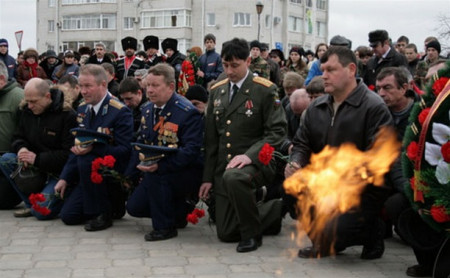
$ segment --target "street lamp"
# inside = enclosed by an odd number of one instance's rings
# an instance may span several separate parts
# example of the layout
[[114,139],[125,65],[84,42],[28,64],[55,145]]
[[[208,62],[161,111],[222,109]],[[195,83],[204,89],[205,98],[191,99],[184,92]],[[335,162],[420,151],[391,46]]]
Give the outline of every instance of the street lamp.
[[263,10],[264,6],[262,2],[260,1],[259,0],[256,4],[256,9],[258,17],[258,33],[257,38],[259,42],[260,39],[260,16]]

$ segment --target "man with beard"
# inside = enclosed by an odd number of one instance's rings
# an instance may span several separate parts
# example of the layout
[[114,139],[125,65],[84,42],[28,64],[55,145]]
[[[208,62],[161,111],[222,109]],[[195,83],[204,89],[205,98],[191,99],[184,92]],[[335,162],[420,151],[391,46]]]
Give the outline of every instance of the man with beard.
[[164,56],[159,53],[159,38],[156,36],[149,35],[151,36],[146,36],[143,41],[144,48],[148,56],[148,59],[146,67],[150,68],[151,67],[159,63],[164,61]]
[[122,41],[122,48],[125,53],[125,57],[122,58],[117,61],[116,71],[117,77],[119,81],[123,80],[126,76],[133,76],[135,71],[138,69],[143,69],[145,65],[144,61],[139,58],[135,56],[135,52],[137,49],[137,40],[132,37],[125,37]]

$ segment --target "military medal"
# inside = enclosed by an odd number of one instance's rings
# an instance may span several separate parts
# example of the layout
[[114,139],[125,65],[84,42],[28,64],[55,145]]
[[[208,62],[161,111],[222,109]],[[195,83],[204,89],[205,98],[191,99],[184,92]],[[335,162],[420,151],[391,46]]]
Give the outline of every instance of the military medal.
[[248,116],[246,117],[251,117],[253,113],[251,109],[253,108],[253,104],[251,100],[247,100],[245,106],[246,109],[247,107],[247,111],[244,113]]
[[214,107],[219,107],[221,104],[221,100],[220,99],[216,99],[215,101],[214,99]]

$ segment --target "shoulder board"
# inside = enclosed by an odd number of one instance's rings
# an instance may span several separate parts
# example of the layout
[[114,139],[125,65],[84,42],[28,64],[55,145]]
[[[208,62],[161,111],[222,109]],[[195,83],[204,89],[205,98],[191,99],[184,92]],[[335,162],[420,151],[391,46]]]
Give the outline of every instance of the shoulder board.
[[273,85],[273,83],[269,80],[268,79],[257,76],[256,75],[253,79],[253,82],[264,86],[267,87],[269,87]]
[[227,78],[225,79],[220,81],[216,83],[210,88],[211,90],[223,85],[229,82],[229,79]]
[[186,102],[181,99],[181,98],[177,100],[176,99],[175,104],[176,106],[184,111],[188,112],[189,111],[191,110],[190,102]]
[[121,110],[124,106],[125,105],[115,99],[112,98],[111,100],[110,98],[109,105],[114,107],[120,110],[120,108]]
[[80,106],[84,106],[87,104],[85,103],[87,102],[83,101],[79,104],[79,108]]

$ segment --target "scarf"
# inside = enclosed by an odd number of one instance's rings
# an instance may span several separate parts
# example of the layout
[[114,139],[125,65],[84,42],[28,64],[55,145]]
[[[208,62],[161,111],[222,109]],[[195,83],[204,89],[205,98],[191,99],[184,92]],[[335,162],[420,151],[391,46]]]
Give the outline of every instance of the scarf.
[[26,61],[24,61],[24,66],[30,69],[30,78],[37,77],[38,77],[37,75],[37,71],[36,71],[38,64],[36,62],[32,64],[30,64]]

